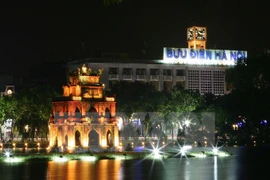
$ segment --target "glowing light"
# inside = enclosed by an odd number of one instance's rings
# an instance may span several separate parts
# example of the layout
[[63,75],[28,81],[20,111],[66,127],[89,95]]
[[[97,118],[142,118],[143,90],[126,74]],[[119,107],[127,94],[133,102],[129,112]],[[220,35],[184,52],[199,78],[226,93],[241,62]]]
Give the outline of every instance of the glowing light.
[[184,123],[188,128],[191,122],[190,120],[185,120]]
[[230,154],[226,152],[219,151],[218,154],[218,156],[223,157],[230,156]]
[[212,150],[214,155],[218,155],[218,148],[214,147],[213,150]]
[[121,151],[119,152],[123,151],[123,147],[121,145],[119,146],[118,147],[118,151]]
[[116,147],[119,146],[119,138],[115,136],[114,141],[115,143],[114,144]]
[[69,150],[73,150],[75,148],[71,146],[68,146],[67,149]]
[[72,100],[77,101],[81,101],[83,99],[79,96],[80,97],[74,96],[73,95]]
[[106,140],[103,139],[102,142],[102,146],[105,147],[106,145]]
[[6,158],[4,161],[8,163],[14,163],[19,162],[23,162],[23,159],[22,158],[12,157],[8,157],[10,158]]
[[53,159],[53,161],[58,162],[65,162],[69,160],[65,157],[61,156],[54,156]]
[[125,160],[126,159],[126,155],[122,155],[124,156],[116,156],[115,159],[120,160]]
[[12,90],[9,89],[7,92],[8,95],[11,95],[13,93]]
[[234,130],[238,130],[238,126],[239,128],[238,124],[234,124],[232,125],[233,129]]
[[214,160],[214,180],[218,180],[218,169],[217,158],[215,155]]
[[221,157],[230,156],[230,155],[227,151],[223,151],[219,149],[222,147],[213,147],[212,151],[212,155]]
[[199,152],[201,153],[192,153],[189,155],[199,158],[204,158],[208,156],[203,152]]
[[226,65],[230,66],[232,65],[236,65],[237,59],[242,58],[246,58],[247,56],[247,51],[229,50],[206,49],[205,50],[201,49],[200,50],[185,48],[164,48],[163,55],[163,63],[169,63],[186,64],[207,65]]
[[87,147],[88,145],[88,140],[86,138],[83,143],[83,146]]
[[5,155],[8,159],[9,157],[10,159],[11,153],[10,151],[6,151],[5,154]]
[[162,156],[160,150],[158,148],[154,148],[153,151],[153,157],[156,159],[162,158]]
[[183,156],[187,155],[186,154],[186,150],[182,148],[180,150],[180,154]]
[[6,157],[4,161],[10,163],[16,162],[20,162],[23,161],[23,158],[13,157],[12,152],[9,150],[5,150],[4,155]]
[[115,101],[115,98],[113,97],[106,97],[106,101]]
[[75,147],[75,140],[74,139],[70,141],[69,140],[68,145],[71,147]]
[[182,148],[182,149],[187,150],[193,149],[192,148],[192,146],[190,145],[184,145]]
[[96,157],[94,156],[83,156],[82,155],[81,160],[90,161],[95,161],[96,159]]

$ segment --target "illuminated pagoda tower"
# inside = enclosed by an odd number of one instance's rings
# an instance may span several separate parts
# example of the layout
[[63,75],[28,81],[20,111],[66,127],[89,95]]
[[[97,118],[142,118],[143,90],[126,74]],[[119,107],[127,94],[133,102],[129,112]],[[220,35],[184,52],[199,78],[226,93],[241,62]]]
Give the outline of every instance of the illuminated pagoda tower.
[[63,86],[63,96],[55,99],[52,103],[52,111],[53,115],[49,122],[50,148],[56,147],[71,150],[73,150],[78,147],[91,149],[113,147],[117,147],[119,143],[119,131],[115,121],[116,111],[116,103],[114,97],[105,96],[105,85],[99,82],[103,69],[98,69],[97,71],[93,71],[84,64],[83,66],[75,71],[69,73],[69,83]]
[[193,27],[187,28],[187,36],[188,48],[193,49],[206,49],[207,35],[206,27],[202,27],[194,26]]

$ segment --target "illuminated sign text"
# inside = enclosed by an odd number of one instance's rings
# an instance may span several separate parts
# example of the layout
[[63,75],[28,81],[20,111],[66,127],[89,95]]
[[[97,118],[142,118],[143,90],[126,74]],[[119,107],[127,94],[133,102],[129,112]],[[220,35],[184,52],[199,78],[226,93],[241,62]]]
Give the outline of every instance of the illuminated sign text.
[[245,59],[247,56],[247,51],[229,50],[204,49],[199,49],[179,48],[164,48],[163,59],[165,63],[188,64],[201,65],[236,65],[237,60],[240,59]]

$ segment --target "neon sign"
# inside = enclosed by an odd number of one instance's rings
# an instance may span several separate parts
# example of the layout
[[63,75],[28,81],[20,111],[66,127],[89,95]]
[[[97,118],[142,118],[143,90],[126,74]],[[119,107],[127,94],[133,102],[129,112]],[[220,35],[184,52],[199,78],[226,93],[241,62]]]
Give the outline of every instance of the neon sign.
[[247,56],[247,51],[231,50],[227,50],[205,49],[200,49],[178,48],[166,48],[165,46],[163,54],[163,59],[164,63],[184,64],[205,65],[236,65],[237,60],[240,59],[245,59]]

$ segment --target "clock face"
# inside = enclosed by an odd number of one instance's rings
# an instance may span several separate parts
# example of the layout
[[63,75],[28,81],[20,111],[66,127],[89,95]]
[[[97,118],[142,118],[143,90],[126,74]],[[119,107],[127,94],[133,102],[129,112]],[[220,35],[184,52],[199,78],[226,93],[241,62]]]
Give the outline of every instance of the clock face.
[[187,32],[187,40],[193,40],[194,38],[194,34],[193,29],[188,29]]
[[195,32],[196,39],[201,40],[206,40],[206,32],[205,28],[197,28],[196,27]]

